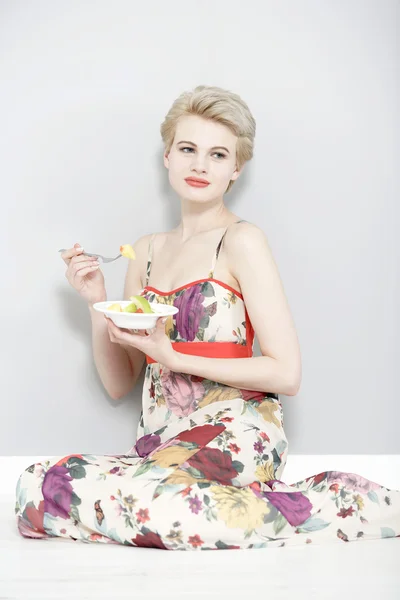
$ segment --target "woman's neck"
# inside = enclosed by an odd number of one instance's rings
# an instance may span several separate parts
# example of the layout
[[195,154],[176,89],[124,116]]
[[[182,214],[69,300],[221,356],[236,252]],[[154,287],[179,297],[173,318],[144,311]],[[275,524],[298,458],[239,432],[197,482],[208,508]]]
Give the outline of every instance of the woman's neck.
[[233,219],[234,215],[226,207],[223,203],[213,206],[199,205],[197,202],[195,206],[189,206],[182,203],[181,217],[181,221],[176,230],[183,242],[196,235],[219,227],[223,227]]

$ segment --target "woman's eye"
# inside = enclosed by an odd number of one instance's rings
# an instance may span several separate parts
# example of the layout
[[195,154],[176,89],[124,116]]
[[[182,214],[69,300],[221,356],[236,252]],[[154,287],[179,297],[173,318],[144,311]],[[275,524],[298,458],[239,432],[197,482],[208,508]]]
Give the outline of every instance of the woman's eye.
[[[180,150],[184,153],[189,153],[194,152],[194,148],[188,147],[184,147]],[[226,155],[222,153],[216,152],[213,154],[218,156],[216,157],[219,159],[227,158],[226,157]],[[185,152],[188,151],[190,152]]]

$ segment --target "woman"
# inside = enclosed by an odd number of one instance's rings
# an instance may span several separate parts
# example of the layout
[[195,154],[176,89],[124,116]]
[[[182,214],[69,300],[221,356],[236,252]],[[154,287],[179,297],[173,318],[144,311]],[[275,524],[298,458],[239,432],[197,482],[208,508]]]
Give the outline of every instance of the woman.
[[[170,182],[181,201],[181,220],[176,230],[140,238],[134,246],[137,258],[129,263],[124,296],[143,294],[148,300],[177,305],[179,313],[166,321],[159,318],[156,328],[143,334],[122,330],[93,310],[93,303],[107,299],[104,280],[97,261],[87,256],[78,244],[64,253],[68,281],[89,304],[93,333],[94,358],[101,381],[111,397],[117,400],[130,392],[147,360],[142,409],[136,445],[122,456],[73,455],[30,466],[18,480],[16,512],[20,534],[27,537],[63,537],[81,540],[180,550],[251,548],[400,536],[400,491],[391,491],[357,475],[338,472],[324,472],[289,486],[280,481],[286,460],[288,444],[284,432],[279,394],[296,395],[301,382],[301,360],[296,332],[280,278],[264,234],[257,226],[243,221],[224,206],[224,196],[241,173],[246,162],[252,158],[255,122],[247,106],[238,96],[218,88],[202,86],[177,98],[160,129],[165,147],[164,162]],[[251,357],[255,331],[263,355]]]

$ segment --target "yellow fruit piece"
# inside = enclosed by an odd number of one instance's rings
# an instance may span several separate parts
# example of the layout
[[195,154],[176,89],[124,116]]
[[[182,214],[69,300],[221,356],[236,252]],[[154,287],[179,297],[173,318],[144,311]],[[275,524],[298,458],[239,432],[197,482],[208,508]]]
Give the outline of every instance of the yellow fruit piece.
[[144,313],[153,313],[153,311],[147,299],[142,296],[138,295],[139,296],[131,296],[129,299],[136,305],[137,309],[142,309]]
[[135,252],[133,248],[130,244],[120,245],[120,251],[121,255],[129,259],[135,260],[136,256]]
[[108,310],[119,312],[122,312],[122,309],[120,305],[115,303],[109,306],[108,305]]

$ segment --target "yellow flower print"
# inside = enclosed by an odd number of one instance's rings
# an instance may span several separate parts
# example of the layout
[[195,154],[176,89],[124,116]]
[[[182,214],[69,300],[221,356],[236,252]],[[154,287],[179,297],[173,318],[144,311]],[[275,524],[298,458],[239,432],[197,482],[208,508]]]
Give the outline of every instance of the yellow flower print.
[[191,450],[190,449],[177,445],[175,446],[170,446],[155,452],[151,457],[151,460],[155,462],[155,464],[163,468],[167,468],[173,466],[178,466],[185,462],[194,454],[198,452],[198,448]]
[[178,543],[179,544],[183,544],[182,533],[182,531],[180,530],[170,530],[170,533],[166,535],[166,539],[167,539],[172,542]]
[[262,526],[264,522],[264,518],[270,511],[267,503],[256,497],[252,491],[238,488],[221,486],[210,486],[210,492],[216,504],[216,509],[218,513],[218,517],[222,519],[228,527],[245,529],[249,534],[258,527]]
[[273,465],[271,462],[267,462],[262,465],[259,465],[256,470],[255,473],[256,476],[258,481],[265,482],[269,481],[275,478],[275,475]]
[[236,304],[237,300],[237,295],[232,292],[229,291],[226,296],[225,299],[229,306],[232,304]]
[[358,510],[360,510],[360,511],[364,509],[364,501],[362,497],[358,494],[357,495],[353,495],[354,502],[357,504]]
[[240,392],[234,388],[226,387],[213,388],[208,391],[198,403],[198,407],[201,408],[208,405],[218,401],[227,400],[231,400],[236,398],[240,398]]
[[273,423],[277,428],[281,429],[282,427],[281,420],[276,418],[275,413],[277,410],[280,417],[280,412],[279,405],[274,402],[270,400],[266,399],[257,406],[256,409],[263,417],[268,423]]
[[188,487],[196,482],[203,481],[200,479],[196,479],[189,474],[185,471],[178,468],[165,479],[162,483],[165,484],[173,484],[177,485],[182,484],[186,487]]

